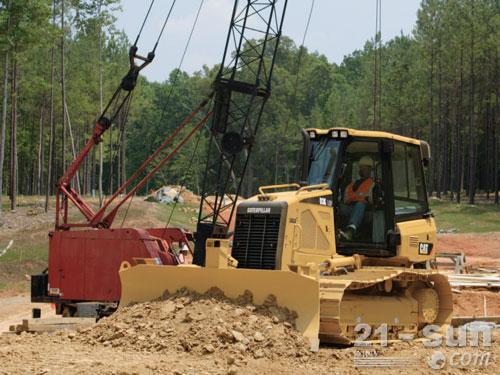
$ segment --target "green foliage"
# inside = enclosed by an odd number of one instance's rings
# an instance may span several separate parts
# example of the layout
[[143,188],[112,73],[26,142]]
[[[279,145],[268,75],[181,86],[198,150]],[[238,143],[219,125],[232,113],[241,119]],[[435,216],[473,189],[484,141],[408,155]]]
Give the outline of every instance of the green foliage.
[[462,205],[439,200],[431,200],[431,208],[435,216],[437,225],[439,229],[447,230],[454,229],[461,233],[474,233],[497,232],[500,227],[500,216],[497,205],[487,204]]
[[[460,189],[474,175],[478,189],[494,191],[492,176],[499,166],[494,164],[494,139],[498,144],[499,110],[497,102],[499,86],[498,43],[500,39],[500,11],[497,1],[444,0],[424,0],[421,6],[414,32],[410,35],[400,35],[382,44],[381,77],[381,129],[428,140],[434,152],[428,183],[431,190],[439,192]],[[60,35],[64,33],[66,48],[66,87],[69,111],[77,150],[81,148],[90,135],[99,112],[98,41],[100,34],[103,40],[104,101],[108,100],[128,68],[128,47],[130,43],[122,32],[116,31],[114,13],[120,6],[120,0],[65,0],[67,24],[65,30],[57,30],[61,0],[55,2],[56,27],[52,27],[51,2],[47,0],[12,0],[12,31],[0,33],[0,48],[3,52],[17,44],[20,64],[19,93],[19,188],[21,193],[32,193],[36,184],[40,117],[45,127],[43,143],[47,163],[51,48],[55,48],[56,75],[54,116],[56,123],[56,177],[61,175],[61,124],[58,73]],[[283,37],[276,56],[272,93],[265,110],[244,188],[245,195],[253,194],[259,185],[298,181],[302,150],[300,129],[310,127],[324,128],[333,126],[369,129],[373,127],[374,40],[368,41],[359,49],[346,56],[340,64],[330,63],[325,56],[298,46],[289,38]],[[192,74],[174,70],[165,82],[151,82],[143,78],[139,79],[125,132],[125,156],[126,176],[130,176],[153,151],[164,141],[208,92],[218,67],[207,67],[200,62],[201,70]],[[207,133],[205,128],[199,139],[195,136],[147,185],[142,193],[165,184],[185,184],[194,191],[199,191],[206,157]],[[104,157],[104,178],[106,190],[111,177],[118,183],[116,152],[112,156],[106,151]],[[96,165],[89,162],[84,166],[86,193],[97,188]],[[104,137],[105,151],[111,141],[116,151],[120,143],[116,124]],[[0,14],[0,30],[7,31],[7,11]],[[64,151],[68,160],[72,159],[71,147]],[[471,154],[471,150],[478,150],[474,158],[461,156]],[[110,177],[110,163],[114,164],[114,174]],[[469,127],[473,128],[473,136],[469,137]],[[4,9],[8,0],[0,2]],[[249,73],[241,70],[241,77]]]
[[0,7],[7,11],[0,13],[0,29],[2,32],[0,35],[0,47],[3,52],[14,49],[18,52],[29,49],[33,45],[42,45],[48,42],[48,37],[54,33],[54,29],[51,29],[49,21],[50,15],[50,0],[5,0],[0,3]]

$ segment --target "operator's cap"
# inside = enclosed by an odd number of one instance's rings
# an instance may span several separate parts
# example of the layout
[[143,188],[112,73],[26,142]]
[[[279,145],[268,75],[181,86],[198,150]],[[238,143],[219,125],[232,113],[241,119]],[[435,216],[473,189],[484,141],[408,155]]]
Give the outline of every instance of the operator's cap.
[[369,156],[364,156],[360,158],[359,162],[359,166],[368,166],[372,167],[373,165],[373,159]]

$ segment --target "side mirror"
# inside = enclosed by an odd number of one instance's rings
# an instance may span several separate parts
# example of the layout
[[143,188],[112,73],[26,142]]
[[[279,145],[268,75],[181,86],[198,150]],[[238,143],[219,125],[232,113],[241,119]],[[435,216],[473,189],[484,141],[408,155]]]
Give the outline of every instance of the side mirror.
[[428,167],[430,163],[431,158],[431,154],[430,145],[426,142],[425,141],[421,141],[420,144],[420,148],[421,152],[422,162],[425,167]]

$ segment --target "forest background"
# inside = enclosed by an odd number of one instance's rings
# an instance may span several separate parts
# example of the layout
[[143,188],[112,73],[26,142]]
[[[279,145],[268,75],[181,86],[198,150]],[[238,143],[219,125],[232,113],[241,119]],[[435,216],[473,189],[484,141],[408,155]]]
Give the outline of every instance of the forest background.
[[[413,33],[384,41],[378,33],[361,48],[346,56],[340,64],[330,63],[323,54],[309,51],[284,35],[277,55],[272,95],[267,105],[243,190],[244,196],[252,195],[260,185],[298,181],[302,146],[301,129],[308,127],[324,128],[333,126],[383,130],[427,140],[434,154],[427,175],[430,194],[460,202],[474,203],[479,195],[492,202],[499,204],[500,78],[500,0],[424,0],[421,4]],[[15,210],[18,195],[46,195],[48,205],[58,179],[90,136],[96,120],[128,68],[128,52],[131,42],[122,31],[117,29],[115,15],[120,6],[120,0],[0,0],[0,15],[0,197]],[[101,148],[97,147],[85,161],[75,182],[82,194],[98,196],[102,199],[116,189],[172,132],[209,91],[218,66],[205,66],[200,60],[200,70],[191,74],[178,69],[173,70],[165,82],[151,82],[141,76],[127,116],[119,116],[104,138]],[[202,132],[198,142],[190,142],[142,189],[141,194],[165,184],[182,184],[199,193],[205,162],[206,132]]]

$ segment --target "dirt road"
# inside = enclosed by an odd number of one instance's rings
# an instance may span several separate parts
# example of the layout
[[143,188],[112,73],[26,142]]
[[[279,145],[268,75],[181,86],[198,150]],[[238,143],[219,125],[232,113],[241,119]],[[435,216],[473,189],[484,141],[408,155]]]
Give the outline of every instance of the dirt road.
[[[498,374],[500,370],[498,342],[493,343],[493,348],[448,348],[436,350],[424,348],[422,344],[399,344],[384,348],[354,348],[340,349],[324,347],[319,352],[304,358],[268,360],[263,358],[244,361],[237,360],[230,365],[231,359],[216,354],[196,355],[177,353],[159,354],[107,347],[83,345],[67,337],[54,335],[44,335],[38,336],[24,335],[17,337],[0,337],[0,374],[10,375],[21,374],[132,374],[144,375],[149,374],[282,374],[353,374],[398,375],[402,373],[421,374],[429,374],[431,370],[428,364],[429,358],[438,351],[444,354],[448,362],[442,371],[433,371],[436,374]],[[392,357],[407,361],[407,365],[399,366],[394,359],[393,364],[387,367],[359,366],[360,362],[366,366],[366,362],[356,359],[358,366],[355,366],[355,358],[373,357],[381,360],[390,361]],[[487,366],[475,366],[471,364],[460,369],[460,358],[470,356],[462,353],[479,356],[483,353],[491,353]],[[455,359],[459,367],[452,367],[449,363],[451,358]]]
[[55,312],[51,305],[47,304],[32,304],[28,295],[19,295],[15,296],[0,298],[0,332],[9,331],[9,325],[20,324],[22,320],[31,317],[32,308],[40,308],[42,312],[42,317],[50,317],[55,316]]
[[270,306],[263,311],[253,309],[253,305],[232,305],[220,300],[194,299],[181,297],[176,299],[142,304],[124,308],[109,318],[103,319],[92,328],[86,328],[79,331],[38,334],[0,335],[0,374],[139,374],[197,374],[353,374],[398,375],[402,372],[414,374],[428,374],[431,370],[430,365],[439,367],[443,364],[443,371],[435,374],[498,374],[500,370],[498,362],[500,333],[497,329],[492,332],[492,346],[485,346],[483,341],[476,347],[467,346],[459,348],[443,345],[428,349],[421,341],[401,342],[384,347],[380,345],[342,348],[323,345],[317,353],[312,353],[304,349],[304,339],[297,335],[287,320],[274,319],[279,315],[268,315],[274,309]]

